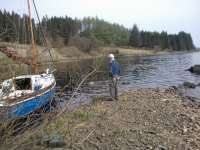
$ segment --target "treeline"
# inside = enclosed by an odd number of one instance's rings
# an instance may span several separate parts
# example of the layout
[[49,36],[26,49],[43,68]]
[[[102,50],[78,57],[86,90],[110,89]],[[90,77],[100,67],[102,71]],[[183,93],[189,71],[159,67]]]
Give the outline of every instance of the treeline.
[[[22,16],[14,12],[0,11],[0,41],[9,42],[16,42],[20,43],[29,44],[30,42],[30,34],[29,17],[26,15],[22,15]],[[77,34],[80,29],[81,25],[81,21],[65,16],[67,17],[53,17],[49,19],[49,18],[45,17],[43,18],[41,23],[43,31],[44,31],[45,35],[50,41],[55,43],[62,39],[65,45],[66,44],[67,44],[70,37],[72,37]],[[36,23],[35,19],[32,19],[32,24],[36,43],[40,45],[43,44],[42,32],[41,31],[38,23]]]
[[129,45],[133,46],[134,47],[143,47],[155,49],[163,49],[182,50],[190,50],[195,49],[191,35],[182,31],[177,34],[169,34],[166,32],[162,31],[161,33],[157,32],[151,32],[143,31],[139,31],[137,25],[134,25],[132,30],[131,31],[129,41]]
[[[15,13],[14,12],[10,13],[4,10],[5,11],[1,11],[0,9],[0,41],[11,42],[15,42],[17,41],[21,43],[29,43],[30,41],[30,35],[28,26],[27,21],[28,23],[28,16],[26,15],[21,16]],[[34,21],[33,22],[34,29],[36,29]]]
[[[66,45],[75,46],[84,51],[88,52],[100,46],[127,46],[140,47],[152,49],[158,49],[189,50],[194,49],[194,45],[190,34],[183,32],[176,34],[167,34],[167,32],[160,32],[162,33],[154,32],[140,31],[135,24],[131,30],[126,28],[122,25],[110,23],[98,18],[99,17],[92,18],[88,17],[81,20],[77,19],[73,19],[69,17],[65,16],[66,17],[50,17],[52,18],[44,17],[42,18],[41,25],[46,37],[47,37],[48,41],[53,47],[66,46]],[[0,41],[26,43],[30,43],[30,31],[28,23],[28,15],[23,15],[21,16],[16,13],[12,12],[2,11],[0,9]],[[32,20],[36,43],[40,45],[44,43],[38,23],[33,19]]]

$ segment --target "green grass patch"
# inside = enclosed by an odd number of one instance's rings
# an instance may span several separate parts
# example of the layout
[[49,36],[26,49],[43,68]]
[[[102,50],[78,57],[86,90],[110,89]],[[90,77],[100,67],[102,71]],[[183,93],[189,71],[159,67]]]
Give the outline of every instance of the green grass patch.
[[118,128],[114,128],[112,132],[114,136],[117,136],[122,137],[128,134],[129,132],[129,130],[128,129]]
[[52,133],[53,132],[57,132],[63,135],[67,135],[67,134],[71,133],[73,123],[77,122],[80,123],[88,121],[94,117],[95,115],[94,113],[85,111],[81,109],[78,109],[72,112],[68,113],[67,113],[61,117],[60,117],[48,125],[43,129],[44,133],[48,135]]
[[86,112],[82,110],[78,110],[74,111],[71,115],[71,119],[73,119],[81,121],[87,121],[94,116],[94,114],[90,112]]
[[1,57],[0,58],[0,64],[11,64],[15,63],[13,60],[5,56],[6,57],[3,56]]

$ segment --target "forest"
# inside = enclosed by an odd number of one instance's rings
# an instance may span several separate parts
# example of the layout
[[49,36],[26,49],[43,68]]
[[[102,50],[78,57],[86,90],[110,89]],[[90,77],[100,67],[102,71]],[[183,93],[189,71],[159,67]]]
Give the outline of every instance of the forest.
[[[177,34],[169,34],[165,31],[159,32],[153,32],[140,30],[136,24],[134,24],[132,29],[127,28],[121,25],[114,23],[110,23],[101,19],[97,17],[87,17],[82,19],[72,18],[67,16],[63,17],[50,17],[44,16],[41,21],[41,26],[39,26],[38,20],[32,19],[32,21],[35,37],[36,43],[41,46],[44,42],[41,33],[41,28],[52,47],[76,46],[83,51],[88,52],[102,46],[124,46],[140,48],[144,48],[160,50],[164,50],[166,49],[179,51],[180,50],[191,50],[195,49],[191,35],[182,31]],[[28,15],[20,15],[14,12],[9,12],[4,10],[0,10],[0,42],[13,42],[30,44],[30,35],[28,23]]]

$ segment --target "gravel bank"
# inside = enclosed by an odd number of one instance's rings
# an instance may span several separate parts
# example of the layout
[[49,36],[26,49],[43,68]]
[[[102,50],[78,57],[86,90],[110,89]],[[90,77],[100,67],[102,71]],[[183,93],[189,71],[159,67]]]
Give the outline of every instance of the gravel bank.
[[[178,96],[174,90],[144,89],[125,93],[123,93],[118,101],[108,101],[104,98],[98,98],[92,105],[84,106],[73,112],[67,114],[49,125],[39,133],[45,133],[59,132],[64,138],[66,145],[59,149],[82,149],[93,150],[97,149],[108,150],[126,149],[143,150],[151,149],[156,150],[200,150],[200,106],[191,102],[184,98]],[[30,146],[30,144],[18,148],[22,149],[48,149],[47,145],[38,145],[33,142]]]

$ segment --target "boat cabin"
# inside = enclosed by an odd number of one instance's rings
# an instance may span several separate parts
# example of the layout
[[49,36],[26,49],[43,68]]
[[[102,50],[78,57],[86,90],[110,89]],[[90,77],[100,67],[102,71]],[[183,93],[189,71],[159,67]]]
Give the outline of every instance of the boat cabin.
[[0,106],[4,106],[3,105],[7,99],[15,99],[32,93],[36,93],[46,88],[51,85],[55,81],[54,76],[51,75],[53,74],[43,74],[39,75],[31,75],[21,76],[6,80],[0,85]]

